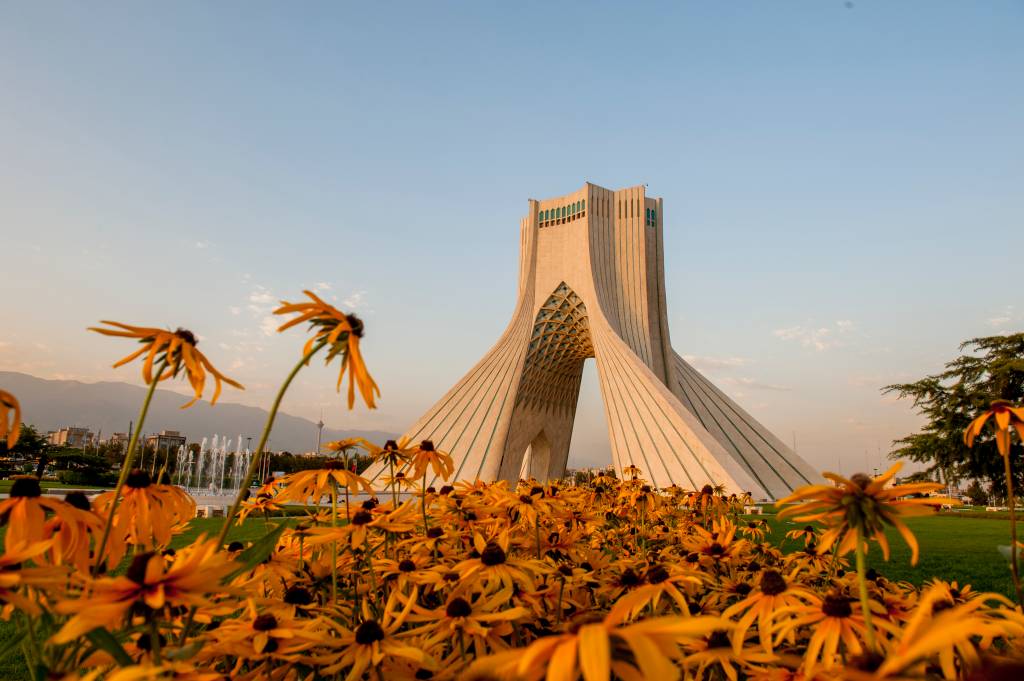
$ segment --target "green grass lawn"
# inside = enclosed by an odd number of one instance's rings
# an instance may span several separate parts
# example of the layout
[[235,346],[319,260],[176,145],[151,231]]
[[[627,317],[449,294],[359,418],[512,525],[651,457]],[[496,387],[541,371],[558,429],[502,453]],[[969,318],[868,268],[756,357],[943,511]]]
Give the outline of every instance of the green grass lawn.
[[[976,590],[997,592],[1012,597],[1013,588],[1007,560],[997,551],[997,545],[1010,545],[1008,521],[992,513],[990,517],[967,517],[954,513],[945,513],[941,515],[911,518],[906,521],[917,538],[920,548],[920,558],[917,566],[910,566],[911,551],[894,529],[887,532],[891,550],[890,560],[886,562],[876,544],[872,544],[868,557],[868,565],[892,580],[904,580],[920,585],[935,575],[962,584],[971,584]],[[802,547],[802,543],[783,539],[786,532],[806,525],[786,520],[779,520],[773,516],[765,516],[774,530],[768,538],[788,552]]]
[[[108,488],[85,485],[69,484],[62,483],[55,481],[48,481],[44,480],[39,484],[43,490],[60,489],[93,490],[109,489]],[[0,480],[0,493],[9,493],[14,481],[10,479]]]

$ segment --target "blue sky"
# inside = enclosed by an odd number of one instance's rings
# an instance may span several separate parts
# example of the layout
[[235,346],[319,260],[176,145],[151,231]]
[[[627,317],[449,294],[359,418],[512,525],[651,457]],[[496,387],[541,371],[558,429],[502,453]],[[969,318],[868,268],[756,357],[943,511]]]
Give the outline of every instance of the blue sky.
[[[308,370],[286,401],[285,410],[337,425],[402,431],[486,351],[507,323],[514,300],[519,221],[528,200],[569,193],[588,180],[612,189],[642,183],[665,201],[667,291],[673,343],[713,379],[819,467],[845,470],[876,466],[892,440],[918,424],[906,405],[880,395],[879,386],[936,371],[965,338],[1021,329],[1024,309],[1019,293],[1024,187],[1024,7],[1018,2],[819,2],[651,3],[341,3],[5,4],[0,12],[0,215],[6,282],[0,331],[0,367],[43,376],[138,381],[135,371],[108,367],[130,348],[83,331],[100,318],[195,329],[211,359],[249,388],[225,398],[263,406],[301,347],[300,337],[265,334],[272,302],[314,286],[366,317],[366,356],[385,394],[378,411],[346,413],[333,390],[333,371]],[[592,366],[587,369],[571,462],[604,463],[609,450]]]

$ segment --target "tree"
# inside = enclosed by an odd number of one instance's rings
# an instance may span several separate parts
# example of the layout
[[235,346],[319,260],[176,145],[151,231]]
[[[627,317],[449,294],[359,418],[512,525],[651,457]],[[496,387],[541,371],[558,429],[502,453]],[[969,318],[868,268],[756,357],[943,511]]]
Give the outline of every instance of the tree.
[[[994,495],[1005,495],[1004,467],[990,430],[986,430],[977,440],[973,448],[967,448],[963,441],[963,431],[974,417],[997,399],[1007,400],[1017,405],[1024,401],[1024,332],[1010,335],[975,338],[961,343],[960,350],[969,352],[947,363],[944,371],[912,383],[886,386],[883,391],[912,399],[914,407],[928,421],[920,432],[895,441],[899,447],[890,454],[890,458],[906,458],[930,465],[929,471],[941,471],[944,479],[978,478],[989,482]],[[1010,452],[1016,486],[1024,482],[1024,447],[1015,441]]]
[[964,493],[969,499],[972,505],[979,506],[988,505],[989,497],[988,493],[977,480],[973,480],[964,491]]
[[37,459],[48,449],[49,445],[45,437],[39,434],[34,426],[22,423],[20,435],[18,440],[13,447],[8,451],[5,440],[0,440],[0,454],[15,458],[28,459]]

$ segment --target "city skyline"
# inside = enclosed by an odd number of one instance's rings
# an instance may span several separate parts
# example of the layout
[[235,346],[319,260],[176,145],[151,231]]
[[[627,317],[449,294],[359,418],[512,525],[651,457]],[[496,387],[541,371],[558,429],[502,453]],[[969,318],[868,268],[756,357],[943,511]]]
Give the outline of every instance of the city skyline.
[[[264,407],[302,346],[301,333],[274,334],[273,306],[310,287],[367,322],[363,353],[382,390],[379,410],[346,412],[329,368],[302,373],[283,410],[334,427],[402,432],[490,347],[513,309],[519,222],[527,196],[550,196],[587,181],[607,187],[646,182],[664,201],[667,313],[678,352],[819,469],[879,467],[891,441],[913,431],[919,422],[908,404],[880,393],[881,386],[937,372],[967,338],[1020,330],[1024,315],[1008,284],[1021,246],[1024,95],[1015,84],[1024,65],[1019,4],[837,3],[799,5],[651,5],[628,26],[636,43],[622,44],[622,19],[605,4],[586,14],[544,6],[452,8],[409,5],[400,13],[373,7],[312,6],[301,17],[270,6],[82,7],[67,3],[7,8],[0,26],[6,96],[0,105],[0,215],[11,293],[5,296],[0,368],[50,378],[140,383],[136,368],[109,368],[129,347],[84,331],[102,319],[192,329],[212,362],[248,389],[226,392],[221,401]],[[586,365],[569,466],[599,466],[611,460],[593,362]]]

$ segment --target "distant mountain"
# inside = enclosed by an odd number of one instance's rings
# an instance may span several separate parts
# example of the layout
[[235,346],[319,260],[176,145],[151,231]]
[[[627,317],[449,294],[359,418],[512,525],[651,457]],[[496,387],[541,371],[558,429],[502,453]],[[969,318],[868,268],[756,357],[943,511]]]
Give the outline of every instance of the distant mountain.
[[[130,421],[137,417],[139,407],[145,395],[145,388],[120,382],[85,383],[67,380],[48,380],[21,373],[0,371],[0,387],[14,394],[21,404],[24,421],[34,426],[42,433],[65,426],[87,427],[94,432],[101,430],[105,438],[114,432],[126,432]],[[154,394],[144,429],[146,433],[154,433],[164,429],[180,431],[191,442],[217,434],[231,438],[252,437],[254,448],[267,418],[267,410],[220,401],[213,408],[205,400],[184,411],[179,407],[187,400],[181,394],[158,389]],[[310,420],[278,412],[269,447],[275,451],[307,452],[316,448],[316,424]],[[378,431],[340,430],[325,428],[323,434],[324,442],[347,437],[363,437],[373,442],[382,443],[396,434]]]

